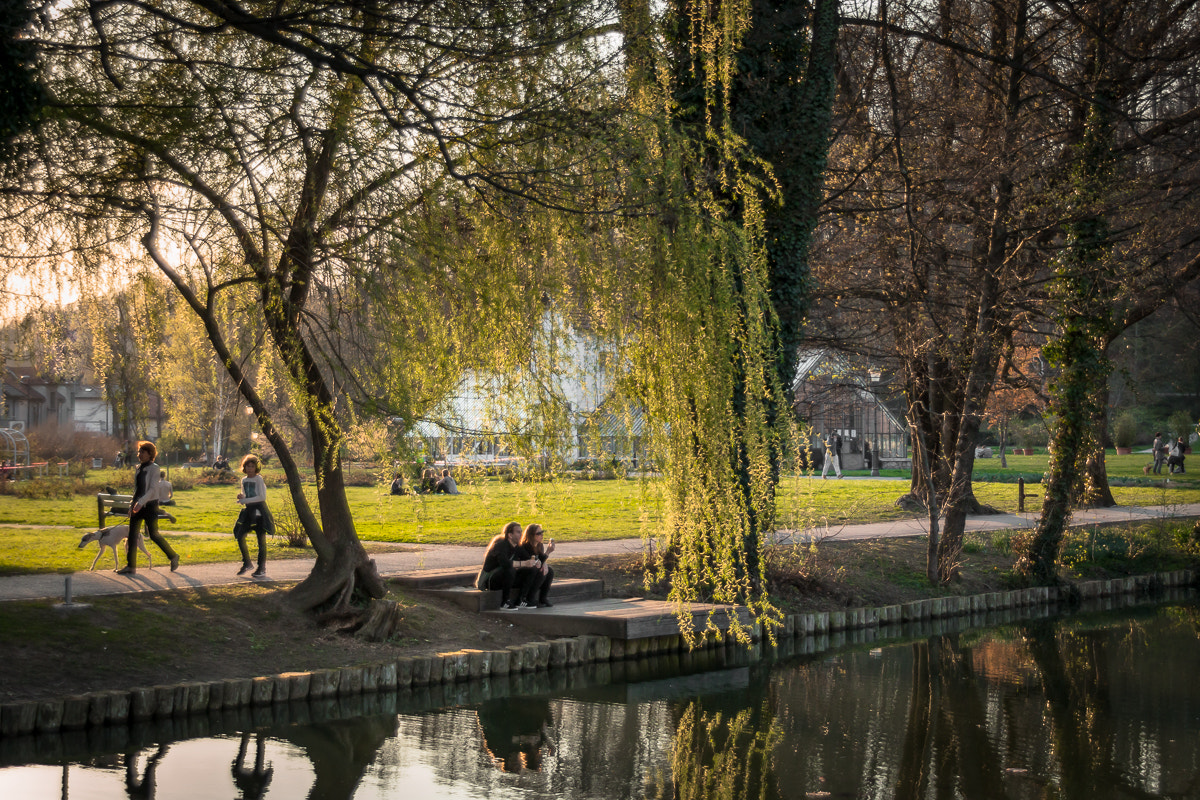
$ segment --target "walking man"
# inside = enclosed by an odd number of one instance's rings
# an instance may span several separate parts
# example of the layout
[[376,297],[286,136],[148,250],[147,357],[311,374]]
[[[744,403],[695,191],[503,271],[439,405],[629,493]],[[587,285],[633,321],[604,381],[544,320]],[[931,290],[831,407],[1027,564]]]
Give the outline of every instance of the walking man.
[[838,479],[843,477],[840,467],[840,455],[842,443],[842,438],[839,433],[835,431],[832,435],[827,437],[824,441],[825,447],[825,454],[822,472],[822,479],[827,479],[827,474],[831,464]]

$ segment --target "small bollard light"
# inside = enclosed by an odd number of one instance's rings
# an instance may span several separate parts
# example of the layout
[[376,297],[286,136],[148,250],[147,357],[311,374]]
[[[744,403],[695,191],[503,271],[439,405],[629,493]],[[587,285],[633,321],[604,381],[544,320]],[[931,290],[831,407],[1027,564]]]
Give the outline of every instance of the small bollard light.
[[64,597],[64,602],[55,604],[54,608],[68,611],[72,611],[90,608],[90,604],[84,603],[75,603],[73,600],[73,590],[72,575],[69,574],[65,576]]

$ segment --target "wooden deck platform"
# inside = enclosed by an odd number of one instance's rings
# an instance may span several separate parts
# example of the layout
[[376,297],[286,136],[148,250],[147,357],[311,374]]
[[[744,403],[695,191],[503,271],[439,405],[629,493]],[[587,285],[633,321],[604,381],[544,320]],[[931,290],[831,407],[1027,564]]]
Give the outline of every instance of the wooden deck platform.
[[[603,635],[613,639],[634,640],[679,633],[680,628],[675,606],[668,602],[635,598],[600,598],[586,601],[557,603],[553,608],[511,611],[486,611],[487,615],[500,616],[512,623],[548,636],[574,636],[588,634]],[[694,605],[691,611],[693,630],[703,630],[710,611],[714,613],[714,624],[723,631],[728,627],[731,613],[735,607],[714,605]],[[742,624],[750,624],[751,618],[746,608],[735,609]]]
[[[450,601],[470,610],[502,618],[511,623],[547,636],[603,635],[613,639],[634,640],[679,633],[679,622],[674,604],[637,598],[603,597],[603,581],[596,579],[555,579],[550,597],[554,607],[509,611],[500,609],[500,591],[478,591],[471,586],[477,570],[452,569],[448,570],[422,570],[391,576],[389,580],[412,591],[421,591]],[[700,604],[690,609],[694,630],[703,630],[711,611],[714,623],[721,631],[728,627],[733,612],[743,624],[750,624],[751,618],[746,608]]]

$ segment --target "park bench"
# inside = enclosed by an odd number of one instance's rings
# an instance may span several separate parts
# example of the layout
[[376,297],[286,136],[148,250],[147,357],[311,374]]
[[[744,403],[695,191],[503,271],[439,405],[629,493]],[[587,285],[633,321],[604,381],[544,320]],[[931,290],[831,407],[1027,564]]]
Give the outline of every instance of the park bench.
[[[133,499],[132,495],[97,493],[98,517],[98,527],[106,527],[106,518],[111,517],[128,517],[130,505]],[[164,504],[160,502],[159,507],[158,518],[168,520],[172,523],[176,523],[176,517],[172,515],[163,508]],[[167,504],[174,505],[174,501],[170,500]]]

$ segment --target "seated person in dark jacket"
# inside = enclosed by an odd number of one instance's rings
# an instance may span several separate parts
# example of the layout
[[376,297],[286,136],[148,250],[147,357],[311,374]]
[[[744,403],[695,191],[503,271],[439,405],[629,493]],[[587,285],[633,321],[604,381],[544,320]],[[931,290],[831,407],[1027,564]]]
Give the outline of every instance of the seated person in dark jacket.
[[402,495],[406,494],[406,490],[404,486],[402,474],[396,473],[391,485],[390,490],[390,495]]
[[476,588],[483,590],[499,590],[503,592],[502,601],[502,610],[512,610],[518,608],[518,601],[513,592],[516,581],[518,569],[532,569],[539,565],[537,559],[515,560],[522,532],[520,523],[510,522],[504,528],[501,534],[493,538],[488,546],[481,570],[476,579]]
[[516,559],[524,561],[534,561],[536,566],[529,569],[518,569],[516,580],[518,595],[522,607],[551,607],[548,597],[554,574],[553,569],[545,562],[555,547],[553,539],[545,540],[544,529],[535,522],[525,528],[516,552]]

